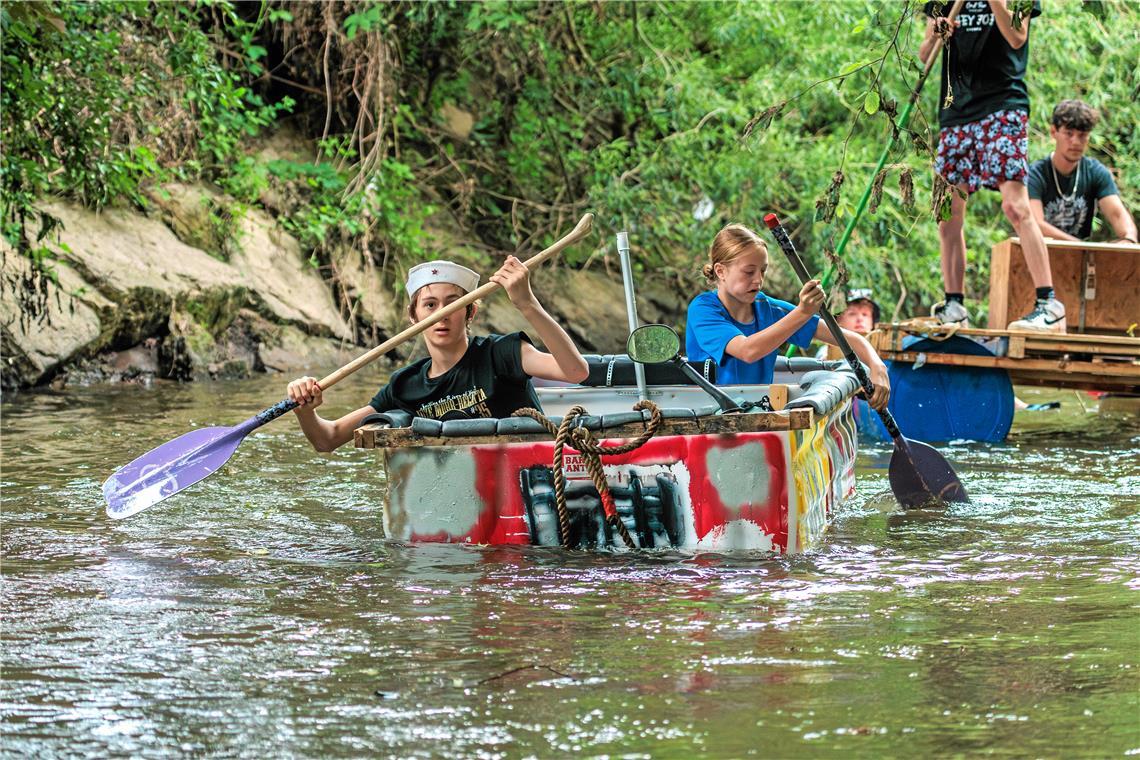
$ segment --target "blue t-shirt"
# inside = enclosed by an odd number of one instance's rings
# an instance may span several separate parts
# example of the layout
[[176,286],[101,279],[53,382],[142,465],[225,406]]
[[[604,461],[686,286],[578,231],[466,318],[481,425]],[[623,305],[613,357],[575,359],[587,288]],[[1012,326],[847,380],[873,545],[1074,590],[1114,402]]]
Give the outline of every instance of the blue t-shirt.
[[[796,308],[790,303],[769,297],[762,292],[758,293],[754,302],[754,320],[749,324],[743,324],[734,320],[719,299],[716,291],[707,291],[696,296],[689,304],[686,328],[686,354],[690,361],[713,360],[718,365],[716,381],[718,385],[742,384],[769,384],[773,380],[776,352],[772,352],[755,362],[748,363],[726,353],[727,344],[736,336],[748,337],[774,324]],[[813,316],[789,338],[788,342],[803,348],[808,347],[816,332],[819,316]]]

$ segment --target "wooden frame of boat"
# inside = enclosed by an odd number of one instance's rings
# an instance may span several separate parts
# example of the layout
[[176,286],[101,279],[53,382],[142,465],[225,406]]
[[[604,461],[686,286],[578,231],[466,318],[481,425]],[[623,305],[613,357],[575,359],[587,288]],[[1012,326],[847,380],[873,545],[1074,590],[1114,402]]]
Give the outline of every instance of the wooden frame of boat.
[[[1063,241],[1046,239],[1050,268],[1057,298],[1066,305],[1069,334],[1087,333],[1125,335],[1140,318],[1137,284],[1140,280],[1140,245],[1123,243],[1096,243],[1085,241]],[[988,325],[999,329],[1030,311],[1035,297],[1034,285],[1027,268],[1018,237],[1013,237],[995,244],[991,252]]]

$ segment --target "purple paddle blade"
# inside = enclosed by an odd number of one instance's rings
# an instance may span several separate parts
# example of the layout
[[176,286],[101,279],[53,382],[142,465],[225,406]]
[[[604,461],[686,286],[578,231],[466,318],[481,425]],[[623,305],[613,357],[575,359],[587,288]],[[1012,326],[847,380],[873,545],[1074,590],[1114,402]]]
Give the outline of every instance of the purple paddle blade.
[[148,452],[118,470],[105,481],[102,488],[107,505],[106,512],[109,517],[119,519],[129,517],[196,483],[223,466],[251,428],[248,425],[254,418],[237,427],[211,427],[194,430]]
[[892,491],[899,502],[905,509],[944,506],[948,503],[969,502],[968,494],[948,461],[934,448],[924,443],[900,437],[895,439],[895,448],[890,462],[888,475]]
[[297,407],[296,402],[286,399],[266,409],[235,427],[212,427],[195,430],[150,451],[112,474],[102,487],[107,506],[106,511],[109,517],[116,519],[129,517],[198,482],[222,467],[245,437],[255,429]]

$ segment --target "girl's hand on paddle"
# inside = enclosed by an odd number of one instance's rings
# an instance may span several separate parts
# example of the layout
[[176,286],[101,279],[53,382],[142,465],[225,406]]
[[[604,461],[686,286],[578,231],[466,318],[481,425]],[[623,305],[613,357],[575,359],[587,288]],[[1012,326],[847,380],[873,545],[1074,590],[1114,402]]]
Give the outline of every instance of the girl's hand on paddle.
[[322,390],[315,378],[306,376],[290,382],[287,388],[288,398],[299,405],[296,410],[313,410],[323,402]]
[[825,299],[825,293],[822,288],[819,280],[813,279],[804,284],[799,294],[799,302],[798,307],[810,315],[815,314]]
[[517,257],[511,255],[497,272],[490,277],[491,281],[496,283],[505,289],[511,302],[518,308],[528,305],[536,301],[529,282],[529,271]]
[[871,407],[876,410],[886,409],[889,400],[890,392],[890,381],[887,369],[883,363],[879,362],[878,364],[870,368],[870,377],[871,381],[874,386],[874,391],[870,399],[868,400]]

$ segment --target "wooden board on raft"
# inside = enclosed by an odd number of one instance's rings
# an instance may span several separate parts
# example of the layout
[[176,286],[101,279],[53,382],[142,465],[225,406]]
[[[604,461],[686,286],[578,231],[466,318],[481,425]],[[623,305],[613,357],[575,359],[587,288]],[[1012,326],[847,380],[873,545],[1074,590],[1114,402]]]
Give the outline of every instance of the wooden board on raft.
[[[683,435],[730,435],[736,433],[809,429],[814,423],[814,411],[801,408],[783,411],[720,415],[683,419],[664,419],[657,432],[657,437]],[[455,436],[422,436],[413,432],[411,428],[391,428],[380,425],[368,425],[355,430],[355,448],[398,448],[432,446],[455,446],[546,441],[551,440],[551,435],[545,432],[459,437]],[[633,439],[644,431],[646,424],[634,422],[593,433],[600,440]]]
[[[1123,335],[1140,322],[1140,245],[1047,240],[1055,296],[1065,305],[1069,333],[1097,333]],[[1014,237],[993,246],[990,267],[990,285],[988,325],[993,329],[1001,329],[1030,312],[1035,300],[1034,285],[1028,272],[1019,239]]]
[[[918,323],[878,324],[869,338],[883,359],[901,362],[1005,369],[1014,384],[1134,393],[1140,391],[1140,338],[1101,335],[1053,334],[996,330],[956,329]],[[940,339],[955,335],[977,340],[994,352],[996,356],[977,356],[926,351],[919,352],[903,349],[903,339],[912,336]]]
[[941,340],[957,335],[973,339],[985,345],[998,356],[1007,356],[1011,358],[1023,358],[1053,354],[1079,355],[1084,354],[1124,358],[1140,358],[1140,338],[1122,336],[1083,334],[1058,334],[1037,332],[988,329],[959,329],[930,322],[915,321],[899,323],[879,323],[867,338],[878,351],[902,351],[904,340],[911,336],[916,336]]

